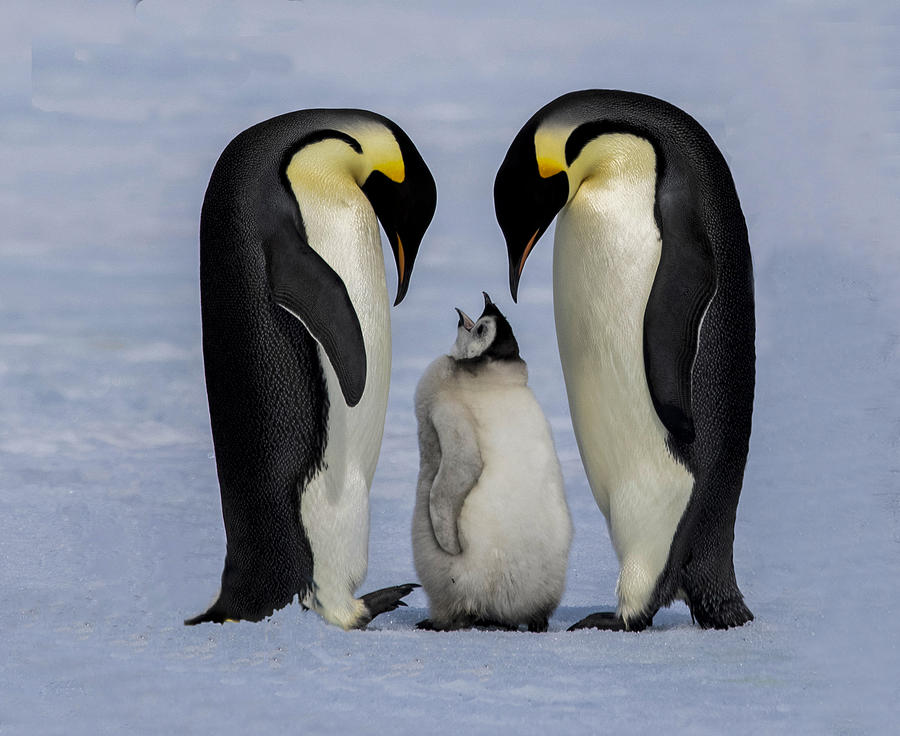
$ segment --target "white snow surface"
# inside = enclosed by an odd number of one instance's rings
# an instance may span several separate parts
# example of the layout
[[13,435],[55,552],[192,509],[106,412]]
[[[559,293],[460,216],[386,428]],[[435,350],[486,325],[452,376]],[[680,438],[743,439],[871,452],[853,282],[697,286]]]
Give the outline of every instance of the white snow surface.
[[[158,0],[6,2],[0,33],[0,542],[0,734],[241,733],[896,733],[900,697],[900,367],[900,93],[900,6],[895,2],[626,3],[578,2],[410,2]],[[421,370],[453,341],[456,306],[477,314],[483,288],[507,311],[530,369],[531,383],[553,426],[575,525],[567,591],[547,634],[488,632],[425,633],[413,628],[428,612],[421,590],[409,596],[409,607],[376,619],[367,631],[342,632],[294,604],[259,624],[182,626],[215,596],[224,556],[224,535],[201,368],[197,228],[203,192],[217,155],[234,135],[255,122],[295,108],[347,106],[374,109],[404,126],[433,171],[440,191],[437,214],[421,248],[407,300],[393,311],[394,365],[385,439],[372,491],[369,575],[361,592],[414,579],[410,531],[418,459],[411,397]],[[572,434],[552,324],[549,232],[530,258],[515,307],[508,296],[505,248],[493,215],[492,179],[515,132],[535,110],[561,93],[591,87],[630,89],[660,96],[689,111],[708,129],[729,161],[747,217],[756,267],[758,378],[753,437],[736,528],[735,559],[739,583],[757,620],[729,632],[699,630],[681,603],[658,613],[652,630],[633,634],[564,630],[588,612],[613,607],[617,566],[602,517],[591,497]]]

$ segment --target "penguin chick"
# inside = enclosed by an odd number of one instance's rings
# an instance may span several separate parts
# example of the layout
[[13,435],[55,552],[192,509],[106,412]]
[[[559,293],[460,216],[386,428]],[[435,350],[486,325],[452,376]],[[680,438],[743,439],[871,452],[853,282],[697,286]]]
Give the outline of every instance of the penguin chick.
[[420,468],[412,529],[414,565],[429,600],[431,618],[419,623],[419,628],[445,631],[484,625],[513,629],[525,624],[529,631],[546,631],[549,617],[559,604],[564,588],[572,529],[561,472],[548,423],[527,382],[527,369],[508,321],[485,293],[484,311],[475,323],[460,309],[457,338],[450,354],[439,357],[427,368],[417,387],[415,399],[420,455]]

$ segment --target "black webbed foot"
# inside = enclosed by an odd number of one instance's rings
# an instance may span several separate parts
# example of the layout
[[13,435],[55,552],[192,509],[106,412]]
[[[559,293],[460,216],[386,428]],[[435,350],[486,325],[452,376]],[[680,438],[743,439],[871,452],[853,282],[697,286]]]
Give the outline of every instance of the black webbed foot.
[[518,631],[518,626],[516,625],[488,619],[475,619],[472,624],[473,627],[484,630]]
[[627,626],[624,620],[614,612],[598,612],[589,615],[571,626],[566,630],[573,631],[589,628],[612,631],[641,631],[649,626],[652,626],[652,616],[630,621]]
[[420,585],[413,583],[408,583],[377,590],[361,596],[360,600],[364,603],[366,610],[354,627],[362,630],[377,616],[383,613],[394,610],[401,606],[406,606],[402,599]]
[[469,629],[476,625],[475,619],[470,616],[461,616],[442,624],[438,624],[430,619],[425,619],[416,623],[416,628],[420,630],[441,632],[454,631]]
[[460,615],[453,619],[444,623],[438,624],[430,619],[424,619],[416,624],[417,629],[431,631],[454,631],[465,630],[475,628],[481,630],[491,630],[514,631],[519,630],[516,625],[488,619],[481,618],[477,618],[472,615],[467,614],[465,615]]

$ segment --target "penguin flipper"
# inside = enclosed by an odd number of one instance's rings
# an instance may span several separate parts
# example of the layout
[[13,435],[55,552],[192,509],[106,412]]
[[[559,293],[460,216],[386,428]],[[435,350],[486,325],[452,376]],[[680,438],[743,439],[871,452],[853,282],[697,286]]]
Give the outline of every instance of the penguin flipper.
[[691,199],[684,186],[676,187],[663,183],[657,195],[662,241],[660,260],[645,310],[643,331],[645,372],[654,407],[660,420],[677,442],[687,443],[693,441],[695,434],[691,397],[692,370],[697,350],[702,319],[715,291],[715,269],[710,244],[690,204]]
[[437,434],[441,452],[440,463],[430,491],[429,502],[429,512],[436,541],[445,552],[452,555],[460,554],[461,550],[458,533],[457,521],[465,499],[480,477],[483,466],[481,454],[477,444],[475,431],[467,410],[460,405],[440,401],[432,410],[430,417]]
[[266,257],[269,282],[276,302],[300,320],[313,337],[321,344],[336,374],[347,405],[353,407],[360,401],[365,387],[366,375],[366,352],[361,326],[345,285],[340,277],[319,254],[312,249],[293,223],[284,219],[273,235],[264,242],[263,247]]

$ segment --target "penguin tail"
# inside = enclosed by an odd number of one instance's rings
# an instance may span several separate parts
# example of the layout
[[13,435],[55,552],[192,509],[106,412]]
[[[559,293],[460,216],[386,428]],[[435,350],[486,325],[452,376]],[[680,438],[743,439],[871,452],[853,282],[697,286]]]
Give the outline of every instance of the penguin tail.
[[364,595],[360,599],[364,605],[365,609],[355,627],[362,629],[373,619],[380,614],[394,610],[401,606],[407,606],[402,599],[415,589],[422,586],[416,583],[408,583],[377,590]]

